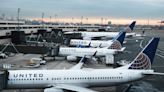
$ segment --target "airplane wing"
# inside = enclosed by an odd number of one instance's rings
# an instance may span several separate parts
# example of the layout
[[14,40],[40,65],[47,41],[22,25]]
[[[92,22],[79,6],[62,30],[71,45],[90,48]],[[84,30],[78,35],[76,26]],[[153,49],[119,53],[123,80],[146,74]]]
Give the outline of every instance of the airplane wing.
[[80,58],[81,58],[85,56],[85,58],[89,59],[96,56],[97,52],[96,50],[92,55],[72,55],[77,57]]
[[59,89],[63,89],[68,90],[79,92],[98,92],[87,88],[75,85],[63,84],[58,84],[60,85],[55,85],[55,88]]
[[81,58],[85,56],[85,58],[89,58],[88,59],[92,57],[92,55],[72,55],[75,56],[79,58]]
[[71,34],[78,33],[80,32],[74,31],[65,31],[64,34]]
[[100,39],[104,37],[107,37],[105,36],[96,36],[94,37],[94,36],[89,38],[94,39]]
[[84,35],[83,40],[100,40],[102,38],[107,36],[85,36]]
[[156,72],[153,71],[155,70],[146,70],[141,73],[144,75],[160,75],[164,76],[164,73]]
[[76,69],[81,69],[81,68],[86,61],[87,59],[91,58],[95,59],[92,57],[96,56],[97,51],[91,56],[84,55],[81,59],[78,64],[77,64],[71,68],[69,68],[73,70],[75,69],[78,70]]
[[80,62],[71,68],[69,69],[74,70],[81,69],[81,68],[86,60],[87,59],[85,55],[80,61]]

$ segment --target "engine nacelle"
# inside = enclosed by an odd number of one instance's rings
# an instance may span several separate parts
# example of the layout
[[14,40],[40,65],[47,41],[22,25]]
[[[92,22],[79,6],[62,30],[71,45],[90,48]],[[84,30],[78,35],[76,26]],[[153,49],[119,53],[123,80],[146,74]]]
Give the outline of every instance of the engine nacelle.
[[68,56],[65,58],[69,61],[76,61],[77,59],[77,57],[75,56]]
[[65,92],[61,89],[55,88],[48,88],[44,89],[44,92]]

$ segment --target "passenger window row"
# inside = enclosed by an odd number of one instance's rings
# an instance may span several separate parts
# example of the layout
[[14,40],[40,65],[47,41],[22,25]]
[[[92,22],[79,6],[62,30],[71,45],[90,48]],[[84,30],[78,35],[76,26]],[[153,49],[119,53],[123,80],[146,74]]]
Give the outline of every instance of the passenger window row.
[[15,81],[20,80],[43,80],[43,78],[30,78],[24,79],[20,78],[22,79],[8,79],[11,80]]
[[120,76],[118,77],[81,77],[69,78],[64,78],[64,80],[78,80],[91,79],[120,79],[124,78]]
[[[93,79],[120,79],[124,78],[120,76],[118,77],[80,77],[68,78],[64,78],[64,80],[80,80]],[[28,78],[26,79],[8,79],[11,80],[15,81],[22,80],[43,80],[43,78]],[[61,78],[52,78],[52,80],[61,80]],[[47,79],[48,81],[48,78]]]

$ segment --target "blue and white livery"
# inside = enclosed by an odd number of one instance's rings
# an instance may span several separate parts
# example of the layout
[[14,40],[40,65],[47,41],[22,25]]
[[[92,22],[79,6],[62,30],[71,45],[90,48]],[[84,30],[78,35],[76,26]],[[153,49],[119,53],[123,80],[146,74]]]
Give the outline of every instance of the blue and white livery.
[[156,73],[152,68],[151,70],[151,66],[153,63],[154,58],[158,43],[159,39],[160,38],[153,38],[148,44],[138,55],[131,63],[125,66],[119,68],[113,69],[95,69],[81,68],[83,64],[85,57],[85,55],[82,59],[78,64],[71,68],[67,70],[10,70],[8,71],[7,82],[6,88],[15,88],[19,89],[28,88],[44,88],[44,92],[64,92],[64,90],[68,90],[80,92],[97,92],[88,88],[89,87],[98,87],[111,86],[120,85],[124,83],[127,83],[136,81],[144,78],[145,77],[152,75],[164,75],[164,73]]

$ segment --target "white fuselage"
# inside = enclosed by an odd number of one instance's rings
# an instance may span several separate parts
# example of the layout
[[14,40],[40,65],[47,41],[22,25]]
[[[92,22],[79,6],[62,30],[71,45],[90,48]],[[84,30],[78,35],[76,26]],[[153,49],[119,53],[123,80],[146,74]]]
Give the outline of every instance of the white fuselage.
[[[66,32],[69,33],[81,33],[83,38],[84,39],[88,40],[92,38],[93,37],[107,37],[112,38],[117,36],[120,32],[83,32],[79,31],[81,32]],[[136,36],[135,35],[135,33],[126,33],[126,37]]]
[[141,73],[149,70],[132,70],[108,69],[89,69],[91,70],[86,69],[82,69],[80,70],[9,70],[8,84],[7,87],[10,88],[44,88],[53,86],[57,84],[64,84],[79,85],[85,87],[93,87],[102,86],[111,86],[129,82],[137,80],[144,77]]
[[112,41],[112,40],[105,41],[99,40],[84,40],[76,39],[71,39],[70,44],[70,45],[75,46],[80,46],[78,45],[87,46],[90,44],[91,47],[97,47],[101,46],[102,47],[107,47],[111,46],[113,42]]
[[[83,38],[84,37],[104,37],[102,36],[111,37],[112,38],[117,36],[120,32],[79,32],[82,33]],[[135,35],[135,33],[126,33],[126,37]]]
[[96,52],[97,52],[96,55],[97,56],[99,56],[112,55],[116,53],[116,50],[114,49],[100,48],[83,48],[69,47],[60,47],[59,52],[59,56],[70,56],[68,55],[77,56],[85,56],[83,55],[91,56]]

